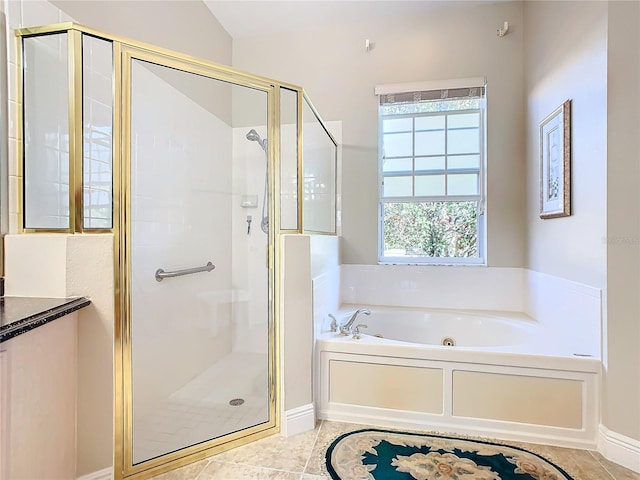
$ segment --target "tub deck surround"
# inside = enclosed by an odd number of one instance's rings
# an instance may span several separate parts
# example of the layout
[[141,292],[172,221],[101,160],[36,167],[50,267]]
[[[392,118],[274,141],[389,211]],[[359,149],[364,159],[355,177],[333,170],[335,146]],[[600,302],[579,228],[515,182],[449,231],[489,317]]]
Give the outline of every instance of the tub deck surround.
[[[325,330],[317,336],[318,417],[326,420],[353,421],[381,426],[434,429],[465,434],[488,435],[498,438],[582,448],[594,448],[596,443],[599,401],[598,393],[601,364],[598,354],[585,358],[573,343],[564,341],[547,325],[538,323],[526,314],[505,312],[387,307],[359,304],[344,305],[334,314],[341,325],[356,308],[368,308],[373,312],[355,322],[370,325],[362,330],[360,340]],[[460,346],[445,346],[439,343],[442,336],[461,338]],[[378,332],[396,339],[375,337]],[[436,330],[435,337],[429,339],[429,330]]]
[[85,297],[63,298],[19,297],[1,297],[0,302],[0,343],[10,339],[90,305],[91,301]]

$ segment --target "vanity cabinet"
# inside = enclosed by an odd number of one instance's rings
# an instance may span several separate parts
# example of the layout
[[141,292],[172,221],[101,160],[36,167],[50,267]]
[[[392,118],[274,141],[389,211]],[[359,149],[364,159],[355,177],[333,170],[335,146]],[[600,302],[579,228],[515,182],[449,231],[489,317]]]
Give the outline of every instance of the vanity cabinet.
[[77,373],[77,311],[59,315],[53,320],[38,318],[41,323],[9,338],[3,337],[0,347],[0,480],[75,479],[76,455],[76,395]]

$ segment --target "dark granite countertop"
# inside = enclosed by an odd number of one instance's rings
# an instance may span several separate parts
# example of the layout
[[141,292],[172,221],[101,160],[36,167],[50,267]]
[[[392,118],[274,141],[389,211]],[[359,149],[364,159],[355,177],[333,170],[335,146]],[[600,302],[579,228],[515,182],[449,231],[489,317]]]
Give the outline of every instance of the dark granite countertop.
[[89,305],[91,302],[87,297],[61,298],[19,297],[0,297],[0,343],[10,339]]

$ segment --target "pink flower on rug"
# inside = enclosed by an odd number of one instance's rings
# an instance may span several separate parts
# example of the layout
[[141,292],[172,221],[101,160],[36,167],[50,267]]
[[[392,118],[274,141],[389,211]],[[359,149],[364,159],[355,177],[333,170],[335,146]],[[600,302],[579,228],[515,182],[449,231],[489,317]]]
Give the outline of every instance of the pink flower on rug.
[[398,455],[391,463],[399,472],[408,473],[417,480],[501,480],[499,475],[491,471],[490,467],[484,466],[479,466],[470,459],[460,458],[451,453],[441,454],[437,452],[431,452],[427,454],[417,453],[410,456],[404,456]]
[[521,473],[525,473],[537,480],[558,480],[559,477],[553,473],[548,471],[543,465],[537,462],[525,459],[515,459],[515,463],[517,467],[513,472],[517,474]]

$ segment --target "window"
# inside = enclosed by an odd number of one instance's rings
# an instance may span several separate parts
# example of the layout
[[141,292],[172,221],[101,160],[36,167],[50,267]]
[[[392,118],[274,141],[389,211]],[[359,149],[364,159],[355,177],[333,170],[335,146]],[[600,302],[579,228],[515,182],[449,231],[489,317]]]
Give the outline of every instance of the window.
[[485,221],[483,196],[485,180],[485,82],[471,81],[467,85],[444,88],[402,89],[397,86],[377,87],[375,92],[380,95],[379,122],[380,155],[379,258],[381,263],[460,264],[484,264],[484,239]]

